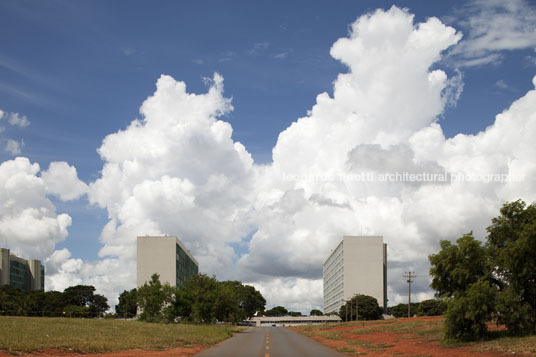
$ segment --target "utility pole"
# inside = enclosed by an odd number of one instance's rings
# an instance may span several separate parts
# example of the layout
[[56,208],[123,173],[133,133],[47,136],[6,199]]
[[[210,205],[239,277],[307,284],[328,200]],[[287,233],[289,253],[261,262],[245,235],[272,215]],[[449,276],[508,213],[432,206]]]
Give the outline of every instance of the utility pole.
[[348,320],[348,303],[347,301],[345,306],[346,310],[346,317],[345,322],[349,321]]
[[403,277],[408,278],[407,283],[408,281],[408,318],[411,317],[411,283],[414,281],[411,279],[416,277],[415,272],[407,272],[405,273],[404,273]]
[[357,294],[356,297],[356,321],[358,321],[358,298],[359,294]]

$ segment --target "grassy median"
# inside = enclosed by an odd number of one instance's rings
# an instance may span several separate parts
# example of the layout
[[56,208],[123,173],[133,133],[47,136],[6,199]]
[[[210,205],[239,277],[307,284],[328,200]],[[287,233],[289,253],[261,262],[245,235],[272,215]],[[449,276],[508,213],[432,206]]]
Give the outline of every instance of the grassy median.
[[202,325],[180,324],[154,324],[131,320],[97,319],[22,317],[0,317],[0,349],[11,353],[22,352],[41,351],[54,349],[65,350],[82,353],[95,353],[116,351],[132,349],[155,350],[162,350],[180,347],[210,346],[231,336],[242,329],[231,325]]

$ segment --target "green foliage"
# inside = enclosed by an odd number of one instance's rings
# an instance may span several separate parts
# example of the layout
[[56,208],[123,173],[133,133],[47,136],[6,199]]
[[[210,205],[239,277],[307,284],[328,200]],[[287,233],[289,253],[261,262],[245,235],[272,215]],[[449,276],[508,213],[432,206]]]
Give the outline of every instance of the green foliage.
[[449,301],[445,324],[445,337],[448,341],[449,339],[466,341],[484,338],[487,331],[487,322],[491,319],[497,294],[495,288],[491,286],[488,281],[478,281],[470,286],[465,294],[456,296],[458,297]]
[[[347,301],[347,303],[341,307],[339,311],[339,315],[345,322],[348,315],[348,320],[378,320],[382,318],[383,310],[379,305],[376,299],[373,296],[363,295],[360,294]],[[356,300],[357,302],[357,312],[356,309]]]
[[85,306],[69,305],[63,308],[66,317],[88,317],[90,316],[89,312],[89,308]]
[[[224,322],[230,322],[235,323],[251,317],[258,311],[263,310],[265,305],[265,300],[257,290],[251,286],[245,285],[238,281],[230,281],[218,282],[215,278],[202,274],[192,277],[179,289],[170,287],[166,284],[162,286],[156,273],[150,282],[137,290],[137,302],[142,312],[140,319],[153,322],[165,321],[170,322],[180,320],[205,323]],[[131,293],[125,291],[122,295],[125,302]]]
[[295,317],[302,316],[302,313],[301,312],[289,311],[288,315],[291,316]]
[[115,307],[116,312],[120,317],[127,318],[131,318],[137,315],[137,289],[134,288],[129,291],[125,290],[119,296],[119,303]]
[[105,312],[109,309],[109,306],[107,302],[107,298],[102,295],[98,294],[94,294],[93,298],[89,305],[89,311],[92,316],[96,315],[99,316]]
[[288,316],[288,310],[282,306],[277,306],[273,308],[269,310],[266,310],[264,313],[265,316],[274,317]]
[[430,286],[437,292],[436,295],[443,297],[456,297],[464,292],[467,287],[481,279],[488,270],[488,256],[486,250],[479,241],[475,240],[471,232],[458,239],[454,245],[448,241],[444,240],[440,242],[441,247],[441,251],[434,255],[429,256],[429,260],[431,264],[430,274],[433,278],[432,282]]
[[314,310],[311,310],[309,315],[312,316],[323,316],[323,315],[322,311],[321,311],[317,309],[312,309]]
[[419,303],[417,308],[415,310],[418,316],[438,316],[442,315],[446,312],[447,308],[447,304],[443,301],[438,299],[428,299],[430,300],[425,300]]
[[[404,317],[408,317],[408,304],[401,303],[390,308],[390,314],[398,318]],[[411,314],[412,316],[417,313],[420,304],[418,303],[411,303]]]
[[164,307],[170,305],[172,300],[173,290],[167,283],[163,285],[160,282],[158,274],[153,274],[148,284],[146,283],[137,290],[137,299],[138,305],[142,311],[139,317],[141,321],[158,322],[164,320]]
[[536,206],[532,204],[528,206],[522,201],[506,203],[500,210],[500,216],[492,219],[492,223],[487,229],[488,235],[485,247],[469,234],[462,236],[454,246],[447,241],[441,241],[441,252],[429,257],[432,266],[430,272],[433,277],[431,287],[437,291],[437,295],[447,299],[448,306],[445,333],[447,339],[465,340],[482,338],[486,332],[486,324],[492,317],[496,317],[498,323],[504,323],[509,331],[514,334],[536,334]]
[[[225,312],[221,310],[222,305],[215,306],[216,301],[220,296],[220,292],[218,288],[218,283],[214,276],[213,277],[209,277],[203,274],[199,274],[186,282],[183,286],[186,299],[191,302],[191,310],[190,314],[187,318],[192,321],[199,322],[210,323],[216,321],[216,313],[220,314],[224,314]],[[227,296],[221,296],[221,300],[227,300]]]
[[84,310],[85,316],[98,316],[106,311],[110,307],[107,303],[107,298],[98,294],[94,294],[95,290],[94,286],[80,285],[65,288],[63,295],[64,301],[67,306],[75,306],[87,309],[76,309],[71,308],[72,311],[78,311],[78,313],[83,313],[80,311]]
[[80,307],[84,306],[88,306],[92,301],[95,289],[93,286],[81,285],[77,285],[75,286],[69,287],[64,290],[64,297],[66,305],[80,306]]
[[67,288],[64,292],[52,291],[45,292],[41,291],[24,291],[11,286],[7,285],[0,287],[0,313],[8,315],[31,316],[74,316],[95,317],[100,315],[108,309],[107,299],[103,296],[98,294],[94,294],[95,288],[92,286],[87,286],[79,285]]
[[532,204],[527,206],[522,200],[504,204],[500,211],[501,215],[493,219],[491,224],[488,228],[488,239],[487,244],[493,263],[493,274],[496,283],[501,291],[498,301],[497,310],[499,321],[506,324],[508,330],[517,334],[523,334],[536,333],[536,205]]

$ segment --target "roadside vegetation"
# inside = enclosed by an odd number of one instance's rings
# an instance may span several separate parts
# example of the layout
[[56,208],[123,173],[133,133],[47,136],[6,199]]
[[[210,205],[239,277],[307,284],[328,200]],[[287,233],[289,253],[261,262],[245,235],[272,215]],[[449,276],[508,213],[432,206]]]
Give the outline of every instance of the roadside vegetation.
[[444,333],[445,340],[464,341],[479,340],[488,337],[488,326],[491,321],[499,325],[505,325],[507,331],[511,336],[532,335],[536,332],[536,204],[527,205],[522,200],[507,203],[500,209],[500,216],[493,218],[491,224],[487,229],[488,235],[484,244],[474,238],[472,232],[465,234],[454,243],[446,240],[440,242],[441,251],[429,257],[431,265],[430,273],[433,278],[431,286],[447,305]]
[[[191,279],[180,289],[161,283],[158,275],[154,274],[150,282],[139,288],[123,292],[116,307],[117,314],[104,313],[109,307],[105,297],[94,293],[95,287],[80,285],[68,288],[63,292],[43,292],[39,291],[25,292],[9,286],[0,287],[0,315],[13,315],[0,317],[0,350],[12,353],[57,350],[80,353],[96,353],[135,349],[150,350],[164,350],[178,348],[201,348],[210,346],[231,336],[235,332],[243,329],[232,324],[251,317],[258,311],[264,310],[266,301],[256,289],[237,281],[218,282],[214,277],[199,274]],[[27,315],[40,317],[22,317]]]
[[379,305],[377,301],[374,297],[366,295],[359,294],[345,302],[347,303],[341,306],[339,311],[339,315],[343,321],[364,320],[377,320],[382,318],[383,310]]
[[119,303],[116,307],[116,313],[122,317],[134,317],[139,311],[138,318],[143,321],[152,322],[176,322],[183,321],[201,323],[225,322],[236,323],[252,317],[258,312],[264,310],[266,302],[261,293],[251,286],[245,285],[238,281],[227,281],[219,282],[215,278],[200,274],[188,280],[180,289],[160,282],[158,274],[153,274],[151,281],[139,288],[123,292],[119,297]]
[[114,319],[48,318],[1,316],[0,321],[1,330],[0,337],[0,350],[14,353],[54,350],[60,350],[79,353],[96,353],[134,349],[151,350],[164,350],[172,348],[201,346],[206,347],[213,345],[231,336],[242,328],[230,325],[161,324],[149,324],[133,320]]
[[75,317],[97,317],[102,316],[109,307],[106,297],[99,294],[95,294],[95,289],[93,286],[83,285],[72,286],[67,288],[62,292],[54,291],[23,291],[19,289],[8,285],[5,285],[0,288],[0,315],[23,316],[35,316],[50,317],[54,316]]
[[445,317],[417,317],[413,318],[398,318],[374,321],[356,321],[333,324],[298,326],[292,327],[297,331],[326,345],[348,355],[366,355],[379,356],[410,355],[471,356],[488,355],[493,353],[534,355],[536,351],[536,336],[530,336],[520,337],[510,336],[506,330],[491,329],[486,338],[471,342],[451,342],[446,345],[443,341],[443,326],[445,321]]

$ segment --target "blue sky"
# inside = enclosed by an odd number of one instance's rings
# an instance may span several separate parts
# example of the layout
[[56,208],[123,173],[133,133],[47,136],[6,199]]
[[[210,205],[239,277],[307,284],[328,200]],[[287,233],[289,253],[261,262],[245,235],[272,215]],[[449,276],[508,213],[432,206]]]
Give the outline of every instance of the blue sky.
[[[333,96],[332,86],[339,73],[345,73],[348,68],[330,56],[330,48],[337,39],[348,36],[350,26],[357,18],[378,8],[388,9],[393,5],[410,10],[416,24],[434,16],[464,33],[464,39],[470,39],[473,29],[468,21],[474,8],[468,8],[466,1],[271,1],[267,2],[231,1],[1,1],[0,9],[0,111],[25,115],[31,124],[24,127],[9,124],[1,134],[3,147],[8,139],[25,142],[17,155],[0,149],[0,163],[23,155],[46,171],[50,162],[65,161],[76,168],[80,179],[88,184],[100,177],[103,163],[97,152],[105,136],[126,128],[133,119],[140,118],[139,109],[142,102],[155,91],[155,82],[162,73],[186,83],[188,93],[205,93],[209,87],[203,79],[217,72],[225,78],[224,96],[232,99],[234,110],[222,117],[233,126],[233,140],[243,143],[257,164],[270,164],[279,133],[311,109],[319,93],[326,92]],[[506,47],[493,52],[498,58],[476,66],[465,65],[456,57],[445,56],[432,68],[441,68],[450,77],[463,76],[463,92],[454,105],[446,106],[438,120],[448,139],[460,133],[475,134],[494,123],[495,116],[533,87],[532,78],[536,72],[535,47],[529,44],[510,49]],[[55,249],[68,248],[72,256],[86,260],[95,260],[101,245],[97,239],[108,220],[107,210],[89,204],[87,198],[66,202],[51,196],[57,212],[67,212],[73,219],[67,239],[57,244]],[[515,2],[534,10],[534,2]]]

